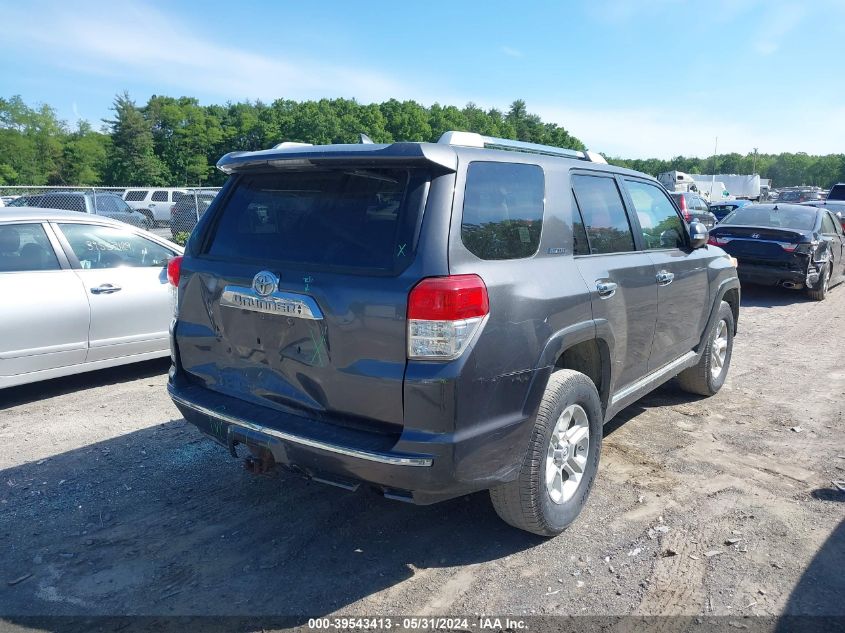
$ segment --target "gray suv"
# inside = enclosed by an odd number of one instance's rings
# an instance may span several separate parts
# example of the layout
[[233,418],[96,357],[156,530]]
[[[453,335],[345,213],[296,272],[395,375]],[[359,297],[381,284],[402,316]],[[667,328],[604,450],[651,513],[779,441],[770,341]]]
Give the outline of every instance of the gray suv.
[[168,277],[178,288],[178,314],[173,324],[169,393],[184,417],[258,473],[280,465],[318,480],[354,490],[364,483],[390,498],[424,504],[488,489],[497,513],[511,525],[542,535],[557,535],[579,515],[598,470],[603,424],[631,403],[672,378],[686,391],[707,396],[719,391],[729,367],[740,302],[740,288],[733,262],[720,248],[707,245],[707,229],[695,221],[687,226],[664,188],[650,176],[609,165],[598,155],[450,131],[437,143],[411,143],[309,146],[283,144],[267,151],[230,153],[217,164],[231,178],[192,232],[184,257],[171,261]]

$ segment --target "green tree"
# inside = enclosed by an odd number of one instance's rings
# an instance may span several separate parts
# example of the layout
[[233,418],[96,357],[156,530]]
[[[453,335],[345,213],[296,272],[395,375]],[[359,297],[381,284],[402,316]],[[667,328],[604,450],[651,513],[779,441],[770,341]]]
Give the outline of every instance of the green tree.
[[166,185],[170,179],[163,163],[154,151],[152,128],[149,122],[131,99],[127,92],[115,98],[113,106],[116,115],[114,119],[105,121],[110,127],[112,142],[108,152],[106,176],[106,181],[113,185]]

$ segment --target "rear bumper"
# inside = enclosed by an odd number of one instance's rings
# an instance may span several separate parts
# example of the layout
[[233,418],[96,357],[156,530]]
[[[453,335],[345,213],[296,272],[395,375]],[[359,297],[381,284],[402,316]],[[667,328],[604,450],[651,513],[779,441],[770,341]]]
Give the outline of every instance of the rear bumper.
[[345,428],[318,420],[291,415],[225,395],[187,382],[177,373],[168,385],[168,392],[185,419],[238,457],[237,445],[247,446],[254,454],[269,451],[276,463],[293,469],[315,479],[348,487],[364,483],[374,487],[386,496],[419,504],[428,504],[488,488],[512,479],[517,475],[524,451],[518,450],[531,423],[522,420],[478,434],[432,434],[417,430],[404,431],[400,437]]
[[817,281],[818,273],[809,273],[809,271],[786,268],[781,265],[768,265],[756,263],[748,263],[739,258],[737,272],[740,282],[771,286],[794,284],[803,288]]

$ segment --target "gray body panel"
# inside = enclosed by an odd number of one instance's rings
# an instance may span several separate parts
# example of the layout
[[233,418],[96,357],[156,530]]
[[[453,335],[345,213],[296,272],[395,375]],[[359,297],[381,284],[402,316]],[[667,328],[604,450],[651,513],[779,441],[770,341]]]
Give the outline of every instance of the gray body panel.
[[[186,250],[179,292],[179,315],[173,330],[174,364],[169,388],[185,417],[228,448],[255,441],[237,420],[258,416],[285,438],[305,433],[321,445],[335,441],[384,457],[377,465],[342,452],[332,453],[291,440],[271,445],[273,456],[315,475],[369,481],[387,494],[425,503],[496,485],[516,477],[548,377],[571,346],[595,341],[602,355],[600,390],[607,420],[625,406],[697,361],[705,331],[727,291],[738,310],[739,288],[735,271],[724,252],[714,247],[641,250],[621,254],[573,256],[572,174],[586,169],[623,181],[624,177],[655,180],[631,170],[560,157],[419,143],[389,145],[308,147],[226,155],[218,165],[233,176],[199,222]],[[430,170],[432,175],[411,262],[395,275],[366,275],[337,272],[313,274],[317,281],[307,289],[302,282],[312,271],[257,261],[216,259],[205,254],[206,241],[241,175],[281,168],[290,160],[301,170],[314,167],[403,165]],[[541,167],[545,177],[545,205],[539,248],[532,257],[483,261],[461,242],[461,221],[467,166],[474,161],[524,163]],[[479,275],[487,287],[490,309],[482,327],[461,356],[451,361],[407,360],[406,323],[408,293],[422,278],[463,274]],[[265,269],[280,277],[279,291],[306,294],[315,302],[324,318],[318,321],[290,319],[220,305],[225,286],[249,286],[254,275]],[[393,454],[431,460],[430,468],[387,466]],[[612,297],[599,297],[595,282],[608,279],[619,286]],[[659,271],[672,271],[675,280],[661,287],[656,280]],[[231,422],[208,414],[222,405]],[[641,229],[629,207],[634,234]]]

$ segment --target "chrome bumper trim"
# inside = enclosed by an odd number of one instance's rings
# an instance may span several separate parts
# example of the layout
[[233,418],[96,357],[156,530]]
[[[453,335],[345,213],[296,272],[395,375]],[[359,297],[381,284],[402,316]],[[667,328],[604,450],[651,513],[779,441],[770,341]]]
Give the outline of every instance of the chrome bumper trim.
[[170,398],[175,402],[200,413],[223,421],[227,423],[267,435],[288,442],[360,459],[391,465],[402,466],[431,467],[433,459],[426,457],[412,457],[361,450],[303,437],[257,424],[228,414],[219,412],[187,400],[174,394],[168,387]]

